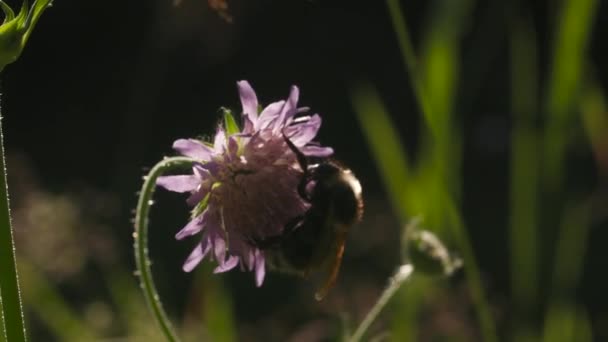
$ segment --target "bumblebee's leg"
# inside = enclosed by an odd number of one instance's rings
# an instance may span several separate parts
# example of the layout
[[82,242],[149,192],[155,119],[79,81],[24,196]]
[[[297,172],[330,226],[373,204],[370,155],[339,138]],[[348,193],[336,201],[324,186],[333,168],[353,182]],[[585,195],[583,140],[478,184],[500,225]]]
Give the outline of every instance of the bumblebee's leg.
[[274,235],[276,236],[271,236],[263,238],[251,238],[251,244],[258,248],[262,250],[274,249],[278,249],[280,246],[283,239],[283,235]]
[[263,250],[268,249],[275,249],[279,248],[286,239],[302,224],[303,220],[303,216],[300,215],[288,221],[283,230],[283,233],[279,235],[270,236],[263,238],[250,238],[253,245]]
[[306,157],[291,141],[283,132],[282,134],[284,139],[286,143],[290,149],[295,155],[297,159],[299,166],[303,169],[304,174],[298,185],[298,193],[302,198],[308,202],[310,202],[310,197],[306,191],[306,187],[308,183],[309,177],[308,161]]

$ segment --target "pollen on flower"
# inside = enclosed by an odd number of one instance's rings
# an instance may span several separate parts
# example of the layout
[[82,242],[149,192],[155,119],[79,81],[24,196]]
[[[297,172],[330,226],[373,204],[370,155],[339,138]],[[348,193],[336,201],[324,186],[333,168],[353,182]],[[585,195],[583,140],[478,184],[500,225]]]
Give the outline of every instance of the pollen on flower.
[[230,111],[225,111],[226,124],[218,127],[212,143],[191,139],[177,139],[172,146],[178,153],[197,160],[190,174],[159,177],[156,184],[173,192],[188,193],[187,203],[193,208],[191,220],[175,236],[180,240],[197,234],[200,240],[183,265],[184,272],[192,271],[207,255],[218,263],[213,273],[226,272],[238,266],[242,269],[254,272],[257,287],[264,282],[266,261],[264,253],[253,241],[279,236],[288,222],[294,218],[303,215],[309,205],[302,199],[297,190],[303,171],[298,165],[296,157],[285,141],[286,136],[305,156],[326,157],[333,153],[331,148],[312,143],[321,125],[321,118],[318,114],[295,117],[301,113],[306,113],[309,108],[298,108],[299,88],[293,86],[287,99],[271,103],[260,111],[257,96],[248,81],[239,81],[237,85],[242,106],[242,129],[235,129]]

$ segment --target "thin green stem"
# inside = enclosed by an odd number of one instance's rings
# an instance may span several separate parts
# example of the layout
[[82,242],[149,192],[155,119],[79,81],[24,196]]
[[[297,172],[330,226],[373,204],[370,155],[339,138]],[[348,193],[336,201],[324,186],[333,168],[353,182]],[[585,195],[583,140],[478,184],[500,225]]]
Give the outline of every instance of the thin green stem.
[[2,304],[2,297],[0,292],[0,342],[6,342],[7,337],[6,336],[5,324],[4,319],[4,312]]
[[175,169],[182,169],[186,167],[191,167],[195,160],[185,157],[172,157],[167,158],[156,164],[145,178],[140,194],[136,210],[134,240],[134,249],[136,262],[137,272],[140,278],[140,284],[146,300],[167,341],[174,342],[179,340],[164,310],[154,283],[151,270],[151,262],[148,253],[147,243],[148,239],[148,218],[150,209],[152,202],[152,198],[156,185],[156,179],[165,172]]
[[4,317],[5,331],[7,341],[16,342],[26,341],[26,336],[22,306],[15,257],[15,251],[12,233],[9,204],[8,189],[6,179],[7,172],[5,164],[3,139],[1,117],[0,120],[0,293],[2,296],[2,305]]
[[363,336],[382,310],[393,296],[410,277],[413,273],[414,269],[411,264],[405,264],[399,267],[399,268],[393,277],[391,277],[390,282],[388,286],[360,324],[348,341],[349,342],[359,342]]

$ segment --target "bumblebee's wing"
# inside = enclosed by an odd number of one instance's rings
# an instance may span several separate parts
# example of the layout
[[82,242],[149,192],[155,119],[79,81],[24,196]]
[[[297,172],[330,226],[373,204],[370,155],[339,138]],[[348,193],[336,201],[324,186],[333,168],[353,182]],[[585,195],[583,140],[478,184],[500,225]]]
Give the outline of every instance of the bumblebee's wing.
[[327,278],[321,288],[318,289],[315,294],[315,299],[319,301],[322,300],[333,287],[335,285],[341,264],[344,252],[345,243],[347,234],[347,230],[340,229],[337,233],[336,237],[331,246],[333,256],[330,261],[329,266],[329,273]]

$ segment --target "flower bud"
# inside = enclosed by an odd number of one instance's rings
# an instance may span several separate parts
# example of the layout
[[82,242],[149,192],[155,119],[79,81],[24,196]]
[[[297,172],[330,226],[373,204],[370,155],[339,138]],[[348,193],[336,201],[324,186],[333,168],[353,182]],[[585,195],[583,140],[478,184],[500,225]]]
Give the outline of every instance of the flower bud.
[[410,226],[406,235],[407,252],[410,259],[416,270],[431,275],[438,275],[449,276],[456,270],[462,266],[462,261],[458,258],[450,255],[449,251],[436,235],[429,231]]
[[32,32],[35,25],[45,9],[51,5],[52,0],[36,0],[32,6],[28,9],[28,1],[24,1],[19,12],[16,17],[11,8],[4,2],[0,0],[0,8],[4,13],[5,17],[3,22],[0,26],[0,71],[7,65],[15,61],[20,55],[28,39]]

